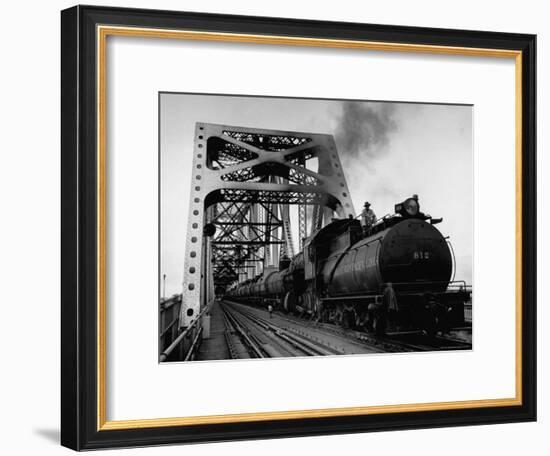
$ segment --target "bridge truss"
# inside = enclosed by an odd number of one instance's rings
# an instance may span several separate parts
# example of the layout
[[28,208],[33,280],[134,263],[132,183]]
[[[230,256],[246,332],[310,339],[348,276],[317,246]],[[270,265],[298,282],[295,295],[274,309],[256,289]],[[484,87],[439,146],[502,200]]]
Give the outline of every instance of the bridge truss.
[[[277,265],[282,256],[291,257],[301,249],[305,238],[328,222],[335,216],[341,218],[355,216],[347,185],[333,138],[329,135],[269,130],[201,123],[197,123],[195,131],[192,176],[180,321],[180,328],[188,326],[215,294],[235,282],[252,278],[263,271],[264,266]],[[297,226],[298,247],[293,242],[293,221]],[[290,208],[293,204],[298,206],[297,220],[292,218]]]

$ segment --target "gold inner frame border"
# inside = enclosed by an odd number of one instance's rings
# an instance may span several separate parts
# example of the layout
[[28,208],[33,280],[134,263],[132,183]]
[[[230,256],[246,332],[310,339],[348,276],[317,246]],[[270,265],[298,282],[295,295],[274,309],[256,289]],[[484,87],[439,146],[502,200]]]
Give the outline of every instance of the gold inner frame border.
[[[516,50],[411,44],[269,35],[257,35],[233,33],[132,27],[108,26],[99,25],[96,30],[97,98],[97,224],[97,380],[97,430],[99,431],[247,422],[350,416],[493,407],[520,406],[522,402],[522,182],[522,52]],[[353,49],[373,51],[402,52],[504,58],[515,58],[515,173],[516,189],[516,266],[515,379],[515,398],[506,398],[444,402],[421,403],[284,411],[182,417],[108,421],[106,417],[106,380],[105,376],[106,362],[106,298],[105,294],[106,274],[106,103],[106,49],[108,36],[120,36],[145,38],[193,40],[206,41]]]

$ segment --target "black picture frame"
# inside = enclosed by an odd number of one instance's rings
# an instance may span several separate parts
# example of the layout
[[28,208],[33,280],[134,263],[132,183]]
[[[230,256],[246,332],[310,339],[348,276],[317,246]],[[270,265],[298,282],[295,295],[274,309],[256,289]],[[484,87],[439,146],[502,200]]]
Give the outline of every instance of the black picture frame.
[[[61,444],[76,450],[138,446],[351,433],[373,431],[529,421],[536,420],[536,109],[536,39],[535,35],[303,20],[85,6],[76,6],[61,12],[61,149],[61,202],[62,274],[61,323]],[[96,61],[97,25],[109,25],[232,33],[366,41],[521,51],[522,65],[522,145],[522,215],[522,345],[522,400],[520,405],[361,415],[183,426],[164,426],[129,429],[98,430],[98,376],[97,221],[97,143],[96,78]]]

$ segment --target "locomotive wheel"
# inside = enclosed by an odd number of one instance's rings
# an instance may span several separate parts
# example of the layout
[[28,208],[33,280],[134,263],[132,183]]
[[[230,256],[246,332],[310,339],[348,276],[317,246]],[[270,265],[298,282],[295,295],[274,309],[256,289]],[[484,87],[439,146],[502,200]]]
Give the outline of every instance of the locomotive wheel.
[[309,314],[310,314],[311,318],[317,319],[321,319],[322,304],[319,298],[309,291],[303,294],[304,307]]
[[340,314],[339,323],[340,326],[346,329],[352,329],[356,328],[357,324],[357,318],[355,310],[352,308],[344,308],[338,313]]

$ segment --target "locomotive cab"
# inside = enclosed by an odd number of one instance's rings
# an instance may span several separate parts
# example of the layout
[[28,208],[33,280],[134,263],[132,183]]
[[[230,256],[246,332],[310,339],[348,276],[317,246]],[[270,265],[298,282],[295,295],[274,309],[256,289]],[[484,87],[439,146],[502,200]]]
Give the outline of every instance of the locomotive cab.
[[331,223],[321,229],[305,240],[304,247],[304,264],[305,280],[315,280],[321,265],[324,265],[331,256],[336,252],[343,252],[362,238],[362,229],[359,221],[355,219],[334,219]]

